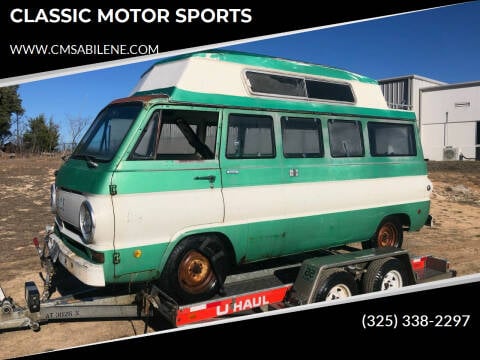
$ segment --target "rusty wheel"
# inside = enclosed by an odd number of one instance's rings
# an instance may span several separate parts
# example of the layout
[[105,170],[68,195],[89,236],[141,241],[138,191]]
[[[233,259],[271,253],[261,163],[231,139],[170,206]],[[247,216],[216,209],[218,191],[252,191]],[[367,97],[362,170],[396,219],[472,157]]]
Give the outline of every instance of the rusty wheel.
[[392,247],[401,248],[403,241],[403,229],[401,224],[397,217],[391,216],[386,218],[380,223],[374,236],[369,240],[362,243],[363,249],[369,248],[373,248]]
[[160,278],[158,284],[162,290],[180,304],[203,301],[216,295],[223,284],[230,267],[231,261],[226,249],[224,243],[212,235],[199,235],[187,238],[180,242],[175,247],[171,253],[164,267]]
[[378,230],[377,239],[377,247],[393,247],[397,245],[398,244],[398,240],[399,234],[398,229],[395,225],[395,224],[391,222],[387,222]]
[[178,277],[180,286],[187,292],[194,294],[205,292],[215,285],[215,275],[212,266],[207,258],[196,250],[188,251],[180,262],[178,270]]

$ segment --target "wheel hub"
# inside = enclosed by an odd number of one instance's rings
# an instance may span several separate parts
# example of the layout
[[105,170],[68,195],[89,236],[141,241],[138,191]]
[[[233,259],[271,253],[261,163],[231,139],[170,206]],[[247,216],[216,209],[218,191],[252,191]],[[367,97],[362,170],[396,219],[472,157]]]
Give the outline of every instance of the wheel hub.
[[380,230],[378,236],[378,246],[380,247],[384,247],[395,246],[398,238],[397,231],[394,225],[392,224],[385,224]]
[[348,286],[347,286],[343,284],[339,284],[331,288],[325,299],[325,301],[331,301],[346,298],[352,296],[351,292]]
[[403,282],[401,274],[397,271],[396,270],[392,270],[388,272],[387,272],[384,277],[382,281],[381,289],[384,290],[395,289],[400,288],[403,286]]
[[187,291],[191,293],[201,293],[212,286],[214,279],[214,273],[209,261],[206,257],[197,251],[193,250],[187,253],[183,258],[180,264],[178,272],[179,272],[179,278],[181,286]]

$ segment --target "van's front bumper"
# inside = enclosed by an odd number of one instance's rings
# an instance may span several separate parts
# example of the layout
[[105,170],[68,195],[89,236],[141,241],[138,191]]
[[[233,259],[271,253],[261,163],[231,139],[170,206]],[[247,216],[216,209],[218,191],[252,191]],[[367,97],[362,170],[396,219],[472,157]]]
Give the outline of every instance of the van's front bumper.
[[61,264],[66,270],[85,284],[90,286],[101,287],[105,287],[105,279],[103,265],[90,262],[77,255],[67,247],[55,233],[49,233],[45,239],[46,243],[48,247],[50,256],[53,262],[57,264]]

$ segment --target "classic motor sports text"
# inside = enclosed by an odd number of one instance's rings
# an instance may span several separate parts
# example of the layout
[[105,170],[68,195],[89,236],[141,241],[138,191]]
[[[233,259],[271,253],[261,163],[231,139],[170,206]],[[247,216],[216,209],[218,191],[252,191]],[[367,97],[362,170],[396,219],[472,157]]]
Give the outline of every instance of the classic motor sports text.
[[78,23],[168,23],[172,22],[179,23],[192,23],[196,22],[209,23],[250,23],[253,19],[252,10],[248,8],[206,8],[202,9],[194,8],[180,8],[172,10],[164,8],[142,8],[97,9],[83,8],[79,9],[75,8],[55,8],[47,9],[15,8],[10,10],[9,15],[9,20],[13,23],[51,23],[53,24]]

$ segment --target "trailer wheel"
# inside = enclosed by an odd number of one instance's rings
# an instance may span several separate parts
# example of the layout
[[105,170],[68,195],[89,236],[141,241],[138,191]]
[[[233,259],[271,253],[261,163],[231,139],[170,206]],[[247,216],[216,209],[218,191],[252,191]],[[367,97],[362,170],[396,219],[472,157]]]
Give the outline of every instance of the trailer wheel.
[[403,228],[401,223],[397,217],[393,216],[389,216],[384,219],[380,224],[377,229],[373,237],[369,240],[362,242],[363,249],[375,248],[390,247],[401,248],[403,241]]
[[358,294],[358,287],[353,275],[343,269],[335,268],[325,270],[322,274],[318,282],[320,284],[317,292],[316,301],[330,301],[349,297]]
[[400,288],[409,285],[409,278],[407,269],[404,263],[398,259],[393,257],[389,257],[372,261],[368,266],[367,271],[363,277],[362,284],[363,292],[366,293]]
[[223,285],[226,277],[228,266],[228,262],[225,249],[221,241],[212,236],[194,236],[181,241],[173,250],[165,266],[160,279],[160,285],[162,289],[180,303],[196,302],[208,299],[214,296]]

